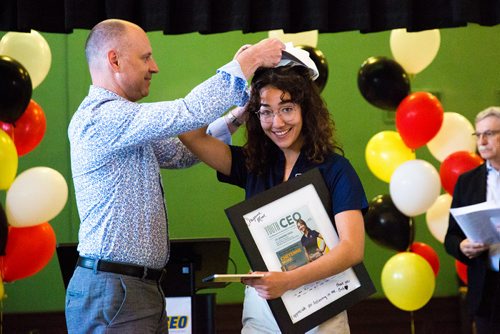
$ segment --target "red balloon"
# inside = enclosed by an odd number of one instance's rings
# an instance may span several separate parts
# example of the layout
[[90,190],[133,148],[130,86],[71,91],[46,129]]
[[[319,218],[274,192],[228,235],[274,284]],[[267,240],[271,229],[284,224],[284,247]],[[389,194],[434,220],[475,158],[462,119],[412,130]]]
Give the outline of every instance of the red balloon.
[[22,156],[32,151],[42,140],[46,130],[46,120],[45,115],[41,107],[35,101],[31,99],[29,104],[22,116],[14,123],[14,143],[17,150],[18,156]]
[[478,155],[472,152],[464,151],[458,151],[449,155],[442,163],[440,167],[440,175],[441,183],[444,189],[451,195],[453,195],[454,188],[459,176],[463,173],[473,169],[479,166],[484,162],[482,158]]
[[0,257],[0,268],[4,282],[10,282],[34,275],[46,266],[54,254],[56,246],[56,236],[50,224],[47,222],[28,227],[20,227],[20,228],[9,226],[8,238],[6,248],[6,255]]
[[423,257],[430,265],[431,266],[435,276],[437,277],[440,267],[439,257],[438,256],[435,250],[430,246],[424,243],[420,242],[413,242],[411,246],[410,247],[410,252],[416,253],[417,254]]
[[434,95],[426,92],[417,92],[409,95],[402,100],[396,111],[396,127],[404,142],[409,148],[415,149],[428,143],[438,132],[443,124],[444,112],[440,102]]
[[463,283],[466,285],[468,284],[468,278],[467,269],[467,265],[457,260],[455,260],[455,267],[457,274]]

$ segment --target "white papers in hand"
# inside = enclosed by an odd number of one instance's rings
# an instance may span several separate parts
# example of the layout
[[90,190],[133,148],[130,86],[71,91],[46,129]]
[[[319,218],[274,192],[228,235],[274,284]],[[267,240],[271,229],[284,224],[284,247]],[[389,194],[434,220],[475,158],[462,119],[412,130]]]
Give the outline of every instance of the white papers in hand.
[[457,208],[450,209],[451,213],[467,237],[469,239],[474,242],[478,242],[490,245],[496,243],[500,243],[500,208],[489,202],[484,202],[478,204]]

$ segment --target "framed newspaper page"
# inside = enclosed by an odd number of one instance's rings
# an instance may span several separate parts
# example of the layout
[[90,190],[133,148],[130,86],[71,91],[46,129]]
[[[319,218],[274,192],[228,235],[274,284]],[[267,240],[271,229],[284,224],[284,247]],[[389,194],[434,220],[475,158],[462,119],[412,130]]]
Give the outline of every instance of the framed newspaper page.
[[[290,270],[314,260],[317,253],[321,256],[336,246],[339,240],[331,215],[331,197],[319,169],[314,169],[225,210],[227,215],[251,266],[253,271],[283,271]],[[305,285],[297,289],[288,291],[279,298],[267,301],[282,332],[287,333],[304,333],[374,293],[375,288],[364,265],[360,263],[334,276]],[[310,234],[317,236],[317,246],[306,244],[302,240],[303,233],[299,230],[297,220],[300,224],[305,223],[310,230]],[[317,247],[321,251],[315,253]]]

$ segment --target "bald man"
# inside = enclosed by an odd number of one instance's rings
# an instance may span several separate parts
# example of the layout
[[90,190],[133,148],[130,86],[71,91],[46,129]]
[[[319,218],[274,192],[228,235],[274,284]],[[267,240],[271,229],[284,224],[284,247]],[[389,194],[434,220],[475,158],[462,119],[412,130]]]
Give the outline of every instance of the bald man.
[[193,89],[186,97],[172,101],[141,103],[137,102],[149,94],[151,79],[159,71],[146,33],[139,26],[127,21],[112,19],[98,23],[91,31],[86,42],[85,51],[92,80],[89,91],[71,120],[68,131],[70,143],[72,174],[80,220],[77,266],[67,289],[66,302],[66,319],[69,333],[168,333],[164,299],[160,283],[169,254],[168,223],[159,168],[181,168],[190,166],[198,161],[177,138],[180,133],[199,128],[215,120],[233,105],[245,105],[247,98],[247,81],[258,67],[274,67],[279,63],[284,44],[277,39],[266,39],[252,46],[247,45],[238,50],[234,59],[218,70],[215,75]]

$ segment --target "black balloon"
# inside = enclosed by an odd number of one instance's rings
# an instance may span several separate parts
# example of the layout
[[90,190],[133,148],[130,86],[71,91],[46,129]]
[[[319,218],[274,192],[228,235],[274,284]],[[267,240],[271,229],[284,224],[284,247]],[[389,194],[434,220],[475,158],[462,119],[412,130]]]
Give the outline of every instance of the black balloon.
[[377,195],[369,204],[369,208],[364,217],[365,223],[365,228],[366,232],[373,241],[382,246],[399,251],[406,251],[414,241],[415,227],[411,218],[405,215],[398,210],[391,199],[390,195]]
[[12,58],[4,55],[0,55],[0,121],[8,123],[13,123],[18,119],[19,119],[26,109],[30,101],[32,94],[32,86],[31,79],[28,72],[24,67],[24,66]]
[[410,93],[410,81],[408,75],[400,64],[393,60],[385,57],[370,57],[362,64],[358,74],[358,87],[361,93],[366,100],[373,105],[382,109],[393,111],[396,110],[401,101]]
[[304,50],[309,52],[310,57],[315,64],[318,70],[319,75],[315,81],[314,81],[321,93],[326,85],[328,77],[328,64],[326,58],[322,52],[314,47],[302,45],[297,45],[296,47]]
[[1,203],[0,205],[0,256],[4,256],[5,254],[7,240],[8,234],[8,225],[6,215],[3,209]]

